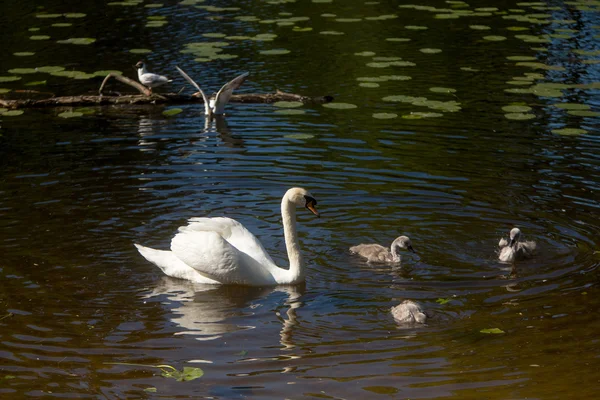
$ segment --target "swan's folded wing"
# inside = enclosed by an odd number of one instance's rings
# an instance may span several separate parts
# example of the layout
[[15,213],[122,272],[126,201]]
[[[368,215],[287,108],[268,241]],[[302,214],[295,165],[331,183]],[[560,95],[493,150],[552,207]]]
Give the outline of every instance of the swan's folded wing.
[[222,87],[217,94],[215,99],[214,110],[214,114],[223,114],[224,109],[226,105],[229,101],[232,95],[233,91],[240,87],[246,79],[250,73],[247,72],[240,75],[229,82]]
[[230,218],[223,217],[209,218],[190,218],[188,226],[178,228],[180,232],[188,230],[197,231],[211,231],[219,233],[223,238],[240,251],[245,253],[257,261],[262,264],[268,264],[275,266],[273,261],[260,242],[256,237],[239,222]]
[[234,247],[222,237],[219,233],[215,232],[184,230],[175,235],[171,242],[171,251],[186,264],[204,275],[224,284],[235,284],[252,285],[259,281],[263,282],[269,279],[266,271],[254,260]]

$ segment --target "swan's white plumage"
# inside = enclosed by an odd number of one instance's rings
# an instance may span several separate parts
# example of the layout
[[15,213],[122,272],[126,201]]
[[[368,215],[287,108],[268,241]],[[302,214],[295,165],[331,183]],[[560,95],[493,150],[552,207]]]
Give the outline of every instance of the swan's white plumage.
[[394,307],[392,307],[391,312],[395,320],[399,323],[405,324],[412,323],[419,323],[423,324],[426,322],[427,316],[424,311],[419,304],[410,300],[406,300]]
[[514,228],[510,231],[509,240],[502,238],[499,242],[499,260],[505,262],[513,262],[516,260],[521,260],[530,258],[535,255],[537,246],[535,242],[531,241],[520,241],[521,235],[522,234],[519,228]]
[[306,190],[301,188],[292,188],[286,192],[282,200],[281,207],[287,251],[291,266],[287,270],[276,265],[255,236],[241,224],[233,219],[221,217],[215,218],[191,218],[187,226],[180,227],[178,232],[171,241],[171,252],[152,249],[135,244],[139,251],[146,259],[161,268],[166,275],[189,280],[200,283],[221,284],[232,284],[252,286],[263,286],[281,284],[295,284],[303,281],[305,276],[304,265],[299,249],[296,231],[295,207],[304,206],[317,215],[315,208],[316,202]]

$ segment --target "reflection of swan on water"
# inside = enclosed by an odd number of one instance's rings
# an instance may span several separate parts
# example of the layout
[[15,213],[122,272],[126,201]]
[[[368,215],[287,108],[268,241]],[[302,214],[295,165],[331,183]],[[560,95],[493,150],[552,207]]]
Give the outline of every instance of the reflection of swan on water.
[[295,284],[305,281],[305,267],[303,258],[300,252],[296,228],[296,207],[305,207],[317,216],[319,215],[315,208],[316,201],[309,192],[301,188],[291,188],[283,196],[281,207],[285,241],[290,265],[288,269],[281,268],[276,265],[256,237],[237,221],[229,218],[192,218],[187,226],[181,227],[171,242],[171,251],[157,250],[135,244],[141,254],[149,261],[161,268],[166,275],[199,283],[218,284],[230,284],[252,286],[270,286],[280,284]]
[[532,241],[520,242],[521,232],[519,228],[513,228],[510,232],[509,242],[504,238],[501,239],[499,243],[499,260],[505,262],[513,262],[516,260],[520,260],[530,258],[535,254],[536,248],[536,243]]
[[204,102],[205,110],[205,115],[209,118],[215,115],[220,115],[224,114],[224,109],[231,97],[234,90],[240,87],[249,75],[247,72],[240,75],[224,85],[223,85],[214,98],[208,99],[205,94],[197,83],[182,70],[177,65],[176,68],[180,73],[190,84],[196,88],[201,95]]
[[229,332],[255,328],[255,326],[242,326],[228,322],[229,318],[240,316],[246,313],[249,306],[256,306],[255,302],[266,300],[271,293],[278,292],[285,292],[288,296],[284,304],[290,308],[286,312],[289,319],[285,319],[277,312],[282,324],[280,343],[286,348],[294,347],[292,340],[292,330],[296,323],[296,309],[303,304],[298,300],[302,295],[297,287],[285,286],[270,288],[246,287],[219,285],[206,285],[166,277],[162,277],[160,281],[146,297],[150,299],[161,297],[161,303],[165,304],[164,297],[175,306],[169,310],[174,315],[169,319],[184,330],[175,334],[193,336],[198,340],[214,340]]
[[401,261],[400,251],[403,249],[416,253],[412,246],[411,240],[406,236],[400,236],[393,241],[391,245],[390,250],[378,244],[361,244],[350,247],[350,252],[367,259],[367,262],[372,263],[400,263]]
[[425,312],[419,304],[410,300],[406,300],[394,307],[392,307],[391,312],[393,316],[397,323],[402,324],[411,324],[418,323],[423,324],[426,322],[427,316]]

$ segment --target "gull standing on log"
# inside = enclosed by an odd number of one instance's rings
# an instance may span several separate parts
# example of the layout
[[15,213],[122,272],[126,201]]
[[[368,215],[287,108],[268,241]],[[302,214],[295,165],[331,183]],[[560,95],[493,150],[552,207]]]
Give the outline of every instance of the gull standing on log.
[[152,92],[152,88],[160,86],[173,81],[164,76],[149,72],[146,69],[145,62],[139,61],[135,66],[138,72],[138,78],[141,84],[149,88],[150,92]]
[[224,114],[224,109],[231,97],[234,90],[240,87],[249,75],[249,73],[245,72],[224,85],[223,85],[214,98],[208,99],[205,94],[196,82],[192,79],[182,70],[177,65],[176,68],[180,73],[190,84],[196,88],[201,95],[203,99],[205,107],[205,115],[210,118],[214,115],[220,115]]

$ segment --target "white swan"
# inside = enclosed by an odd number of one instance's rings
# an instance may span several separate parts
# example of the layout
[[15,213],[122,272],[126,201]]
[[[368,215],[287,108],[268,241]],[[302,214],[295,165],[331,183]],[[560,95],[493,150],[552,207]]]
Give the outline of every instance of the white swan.
[[271,286],[279,284],[295,284],[305,281],[305,268],[299,245],[296,229],[296,207],[305,207],[315,215],[320,216],[315,207],[317,202],[308,191],[302,188],[290,188],[283,197],[281,207],[285,241],[290,265],[288,270],[276,265],[255,236],[240,223],[230,218],[191,218],[187,226],[180,227],[178,233],[172,238],[170,251],[157,250],[135,244],[140,254],[163,270],[166,275],[200,283],[217,284],[232,284],[250,286]]
[[535,254],[536,248],[536,243],[532,241],[520,242],[521,234],[520,229],[515,227],[510,232],[510,240],[508,241],[503,237],[499,242],[499,260],[505,262],[513,262],[516,260],[520,260],[530,258]]
[[412,246],[411,240],[406,236],[400,236],[393,241],[391,245],[390,250],[378,244],[360,244],[349,248],[350,252],[367,259],[367,262],[378,263],[397,263],[401,262],[400,250],[402,249],[409,250],[414,253],[417,253]]
[[427,316],[426,314],[419,304],[410,300],[406,300],[394,307],[392,307],[391,312],[396,322],[403,324],[414,323],[420,323],[424,324],[426,322]]
[[138,72],[138,78],[140,82],[143,85],[149,88],[151,93],[153,87],[157,87],[173,81],[164,76],[153,73],[147,72],[144,62],[140,61],[134,66]]
[[224,114],[224,109],[231,97],[234,90],[240,87],[249,75],[248,71],[240,75],[224,85],[221,88],[217,93],[215,98],[208,99],[205,94],[196,82],[177,66],[176,67],[180,73],[190,84],[196,88],[201,95],[203,99],[205,107],[205,115],[210,118],[213,115],[220,115]]

